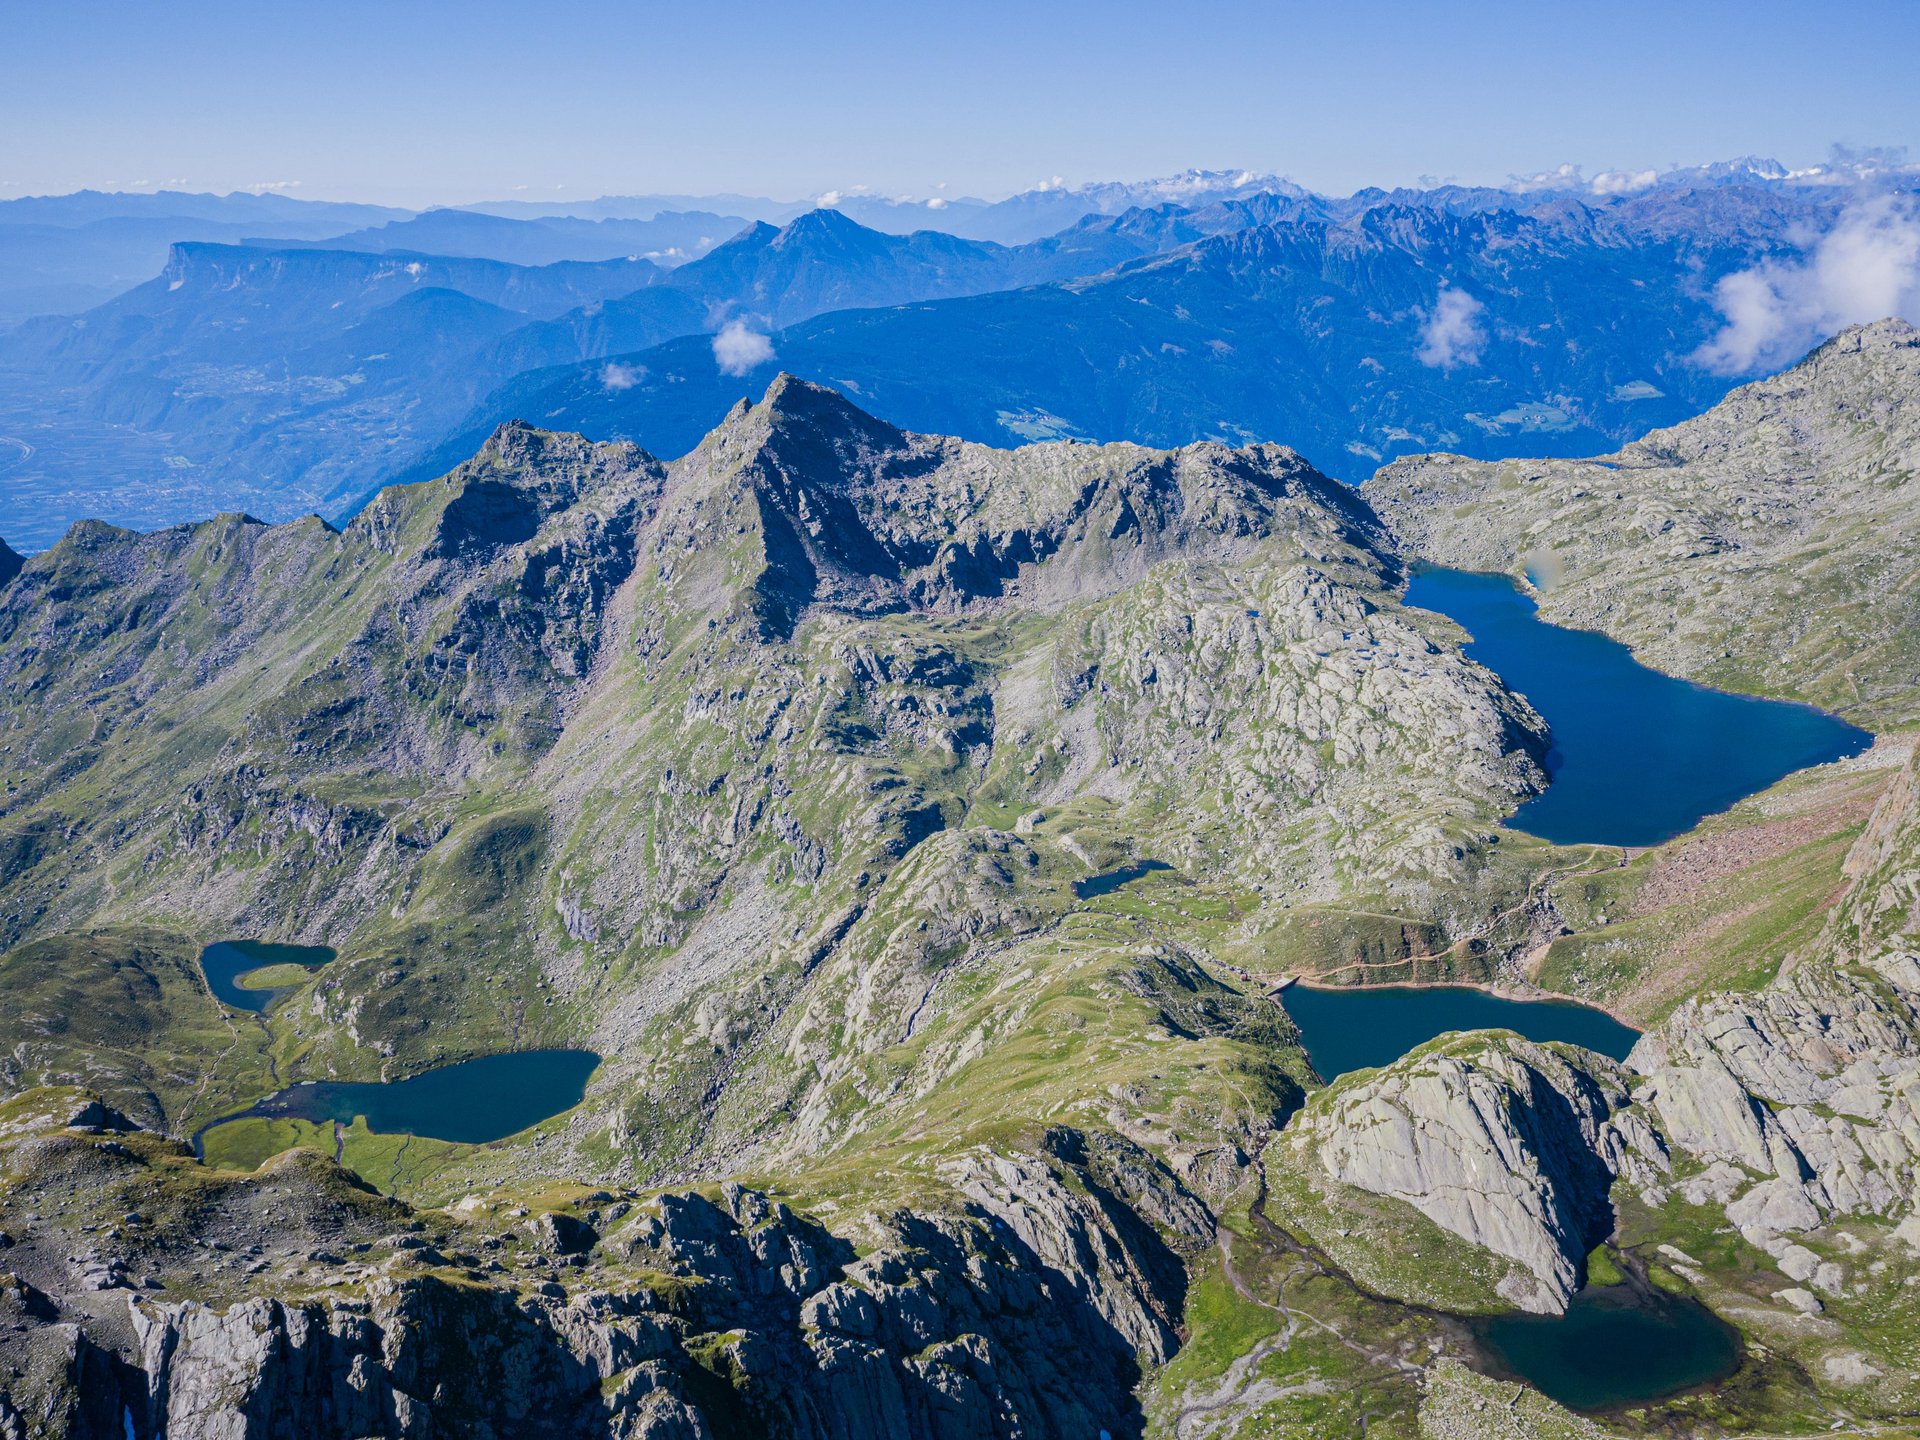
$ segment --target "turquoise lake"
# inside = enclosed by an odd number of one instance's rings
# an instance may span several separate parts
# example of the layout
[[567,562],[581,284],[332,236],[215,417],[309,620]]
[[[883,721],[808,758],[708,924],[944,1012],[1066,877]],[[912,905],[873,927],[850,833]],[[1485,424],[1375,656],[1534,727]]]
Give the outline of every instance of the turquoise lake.
[[1534,603],[1507,577],[1424,567],[1414,572],[1406,603],[1449,616],[1471,633],[1465,654],[1498,673],[1510,688],[1526,696],[1551,727],[1551,749],[1544,762],[1552,782],[1543,794],[1523,804],[1506,824],[1554,843],[1644,846],[1661,843],[1797,770],[1860,753],[1872,744],[1872,735],[1812,707],[1720,692],[1661,674],[1638,663],[1625,646],[1596,633],[1560,628],[1539,620]]
[[1279,999],[1298,1028],[1317,1072],[1328,1081],[1351,1071],[1388,1064],[1417,1047],[1450,1032],[1494,1028],[1512,1030],[1532,1040],[1570,1042],[1618,1060],[1625,1058],[1640,1034],[1603,1011],[1567,1000],[1510,1000],[1466,986],[1403,986],[1317,987],[1295,983]]
[[396,1082],[313,1082],[292,1087],[254,1106],[247,1114],[296,1118],[319,1124],[335,1121],[345,1124],[364,1116],[369,1130],[472,1144],[488,1143],[517,1133],[579,1104],[601,1057],[589,1051],[557,1049],[501,1053],[444,1066]]
[[1700,1303],[1637,1284],[1587,1288],[1575,1295],[1563,1317],[1510,1313],[1475,1321],[1471,1326],[1488,1368],[1505,1377],[1523,1380],[1570,1409],[1593,1412],[1640,1404],[1724,1378],[1737,1369],[1742,1355],[1739,1334]]
[[247,989],[236,983],[242,974],[267,966],[292,962],[313,969],[336,959],[336,952],[328,947],[295,945],[247,940],[218,942],[205,948],[201,956],[201,964],[211,989],[217,999],[235,1008],[258,1013],[264,1012],[272,1001],[287,992],[283,989]]

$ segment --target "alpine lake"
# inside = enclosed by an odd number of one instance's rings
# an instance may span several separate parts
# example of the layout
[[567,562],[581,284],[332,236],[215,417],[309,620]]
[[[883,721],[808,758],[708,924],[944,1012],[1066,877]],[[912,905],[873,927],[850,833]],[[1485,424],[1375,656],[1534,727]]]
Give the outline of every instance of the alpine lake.
[[[586,1050],[548,1049],[497,1053],[444,1065],[392,1082],[317,1081],[292,1085],[204,1128],[195,1138],[197,1147],[209,1129],[252,1116],[349,1125],[358,1117],[375,1133],[404,1134],[461,1144],[486,1144],[519,1133],[579,1104],[601,1057]],[[260,1015],[305,979],[287,967],[299,967],[309,975],[337,958],[332,948],[232,939],[208,945],[200,960],[212,995],[232,1008]],[[257,976],[291,979],[293,984],[260,985]]]
[[1873,735],[1810,706],[1722,692],[1662,674],[1639,664],[1627,647],[1600,634],[1554,626],[1539,619],[1533,601],[1507,576],[1420,567],[1410,580],[1406,604],[1446,615],[1469,632],[1465,652],[1529,700],[1550,726],[1551,746],[1543,764],[1552,783],[1507,820],[1509,827],[1555,843],[1647,847],[1667,840],[1798,770],[1858,754],[1870,747]]

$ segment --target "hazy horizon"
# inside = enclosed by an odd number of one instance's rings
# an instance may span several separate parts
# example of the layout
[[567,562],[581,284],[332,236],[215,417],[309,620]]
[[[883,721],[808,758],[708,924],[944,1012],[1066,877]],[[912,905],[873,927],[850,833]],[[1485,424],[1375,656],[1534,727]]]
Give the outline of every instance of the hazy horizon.
[[1072,192],[1107,185],[1140,187],[1197,176],[1248,176],[1255,180],[1297,185],[1311,193],[1338,200],[1371,189],[1429,190],[1454,185],[1502,189],[1521,194],[1563,190],[1606,196],[1648,187],[1654,177],[1751,160],[1777,161],[1791,178],[1805,177],[1818,184],[1820,170],[1847,164],[1876,164],[1892,174],[1920,173],[1920,163],[1905,146],[1854,146],[1836,140],[1819,157],[1785,157],[1752,149],[1721,155],[1677,158],[1642,166],[1602,166],[1567,160],[1531,169],[1517,168],[1486,178],[1425,174],[1404,180],[1375,180],[1333,189],[1304,185],[1292,173],[1228,165],[1194,165],[1163,173],[1052,176],[1019,189],[976,194],[929,196],[925,193],[883,191],[866,185],[803,193],[754,193],[722,188],[699,191],[633,190],[591,186],[563,193],[480,193],[442,200],[409,200],[406,193],[312,193],[297,185],[199,186],[180,176],[167,182],[136,181],[120,186],[85,185],[0,195],[0,201],[60,198],[76,194],[266,196],[323,204],[364,205],[414,211],[523,205],[550,208],[622,199],[715,202],[734,200],[772,205],[831,207],[845,200],[863,199],[908,204],[934,199],[941,203],[991,205],[1021,196],[1057,190]]
[[1218,34],[1219,44],[1170,45],[1162,9],[1141,3],[1017,8],[994,0],[957,14],[915,15],[848,0],[802,13],[767,7],[717,16],[578,0],[529,22],[508,5],[337,6],[270,16],[225,0],[116,17],[109,28],[55,10],[16,12],[0,74],[0,124],[16,142],[0,165],[0,198],[97,190],[245,191],[402,206],[584,200],[602,195],[727,194],[799,202],[829,192],[994,200],[1061,179],[1068,185],[1159,176],[1218,159],[1329,194],[1439,180],[1482,185],[1575,161],[1593,172],[1659,170],[1754,153],[1805,167],[1837,145],[1899,148],[1920,143],[1920,96],[1904,74],[1920,45],[1920,9],[1894,3],[1862,3],[1813,24],[1785,0],[1693,6],[1679,15],[1647,2],[1614,6],[1576,27],[1504,0],[1448,8],[1377,4],[1371,26],[1300,7],[1217,0],[1182,13],[1181,36]]

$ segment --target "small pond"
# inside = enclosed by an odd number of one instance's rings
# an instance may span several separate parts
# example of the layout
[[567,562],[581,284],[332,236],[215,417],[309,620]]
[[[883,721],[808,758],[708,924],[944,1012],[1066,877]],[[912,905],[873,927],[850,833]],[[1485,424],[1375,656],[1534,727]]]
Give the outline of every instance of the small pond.
[[1116,892],[1129,883],[1153,872],[1170,870],[1170,866],[1163,862],[1150,859],[1125,865],[1110,871],[1074,882],[1073,889],[1077,898],[1087,899]]
[[319,1124],[330,1122],[348,1123],[363,1116],[370,1130],[472,1144],[488,1143],[523,1131],[578,1104],[601,1057],[589,1051],[556,1049],[501,1053],[443,1066],[396,1082],[311,1082],[290,1087],[257,1104],[244,1114],[296,1118]]
[[1569,1042],[1623,1060],[1640,1034],[1601,1010],[1567,1000],[1514,1000],[1466,986],[1399,986],[1323,987],[1293,984],[1280,995],[1282,1003],[1299,1030],[1317,1072],[1328,1082],[1349,1071],[1388,1064],[1423,1044],[1450,1032],[1495,1028],[1512,1030],[1532,1040]]
[[1551,727],[1551,748],[1544,764],[1552,782],[1544,793],[1522,805],[1506,824],[1552,842],[1644,846],[1661,843],[1799,769],[1860,753],[1872,744],[1872,735],[1812,707],[1720,692],[1664,675],[1640,664],[1626,647],[1600,634],[1554,626],[1538,619],[1534,603],[1506,576],[1421,567],[1408,585],[1407,604],[1447,615],[1471,633],[1465,654],[1498,673],[1510,688],[1526,696]]
[[1575,1410],[1602,1411],[1637,1405],[1727,1377],[1741,1360],[1740,1334],[1696,1301],[1634,1283],[1587,1288],[1575,1295],[1563,1317],[1508,1313],[1469,1322],[1486,1367],[1505,1377],[1525,1381],[1556,1401]]
[[238,981],[246,973],[270,966],[293,964],[312,970],[335,960],[336,952],[329,947],[296,945],[247,940],[218,942],[205,948],[199,958],[210,988],[217,999],[237,1009],[261,1013],[277,998],[286,993],[287,987],[252,989],[241,986]]

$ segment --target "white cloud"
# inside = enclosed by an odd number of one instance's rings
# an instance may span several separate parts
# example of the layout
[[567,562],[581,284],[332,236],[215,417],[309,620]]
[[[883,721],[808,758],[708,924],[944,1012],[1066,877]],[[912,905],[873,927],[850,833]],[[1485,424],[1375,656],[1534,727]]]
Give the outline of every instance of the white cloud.
[[606,391],[617,392],[628,390],[644,382],[648,372],[645,366],[609,361],[600,371],[600,383]]
[[1558,190],[1577,189],[1583,186],[1582,167],[1572,163],[1564,163],[1552,170],[1525,176],[1510,176],[1505,188],[1512,192],[1524,194]]
[[843,192],[836,190],[829,190],[816,197],[815,204],[817,208],[832,208],[838,206],[844,197]]
[[1920,215],[1910,203],[1884,196],[1848,208],[1830,231],[1798,260],[1770,260],[1723,278],[1715,289],[1715,304],[1727,322],[1718,334],[1691,355],[1694,362],[1720,374],[1741,374],[1791,361],[1844,327],[1896,315],[1920,321]]
[[1633,380],[1616,386],[1611,390],[1609,398],[1617,402],[1630,402],[1664,397],[1664,393],[1650,382],[1643,380]]
[[1658,178],[1656,170],[1647,169],[1638,171],[1604,171],[1594,176],[1589,185],[1594,194],[1604,196],[1623,195],[1637,193],[1653,186]]
[[714,336],[712,346],[715,361],[721,373],[734,376],[743,376],[774,358],[774,351],[769,336],[750,329],[744,322],[735,319]]
[[304,182],[297,180],[285,180],[274,182],[257,182],[244,188],[256,194],[285,191],[300,188]]
[[1462,290],[1443,286],[1432,309],[1422,313],[1421,344],[1416,354],[1423,365],[1450,370],[1457,365],[1477,365],[1488,336],[1478,320],[1485,306],[1480,301]]

